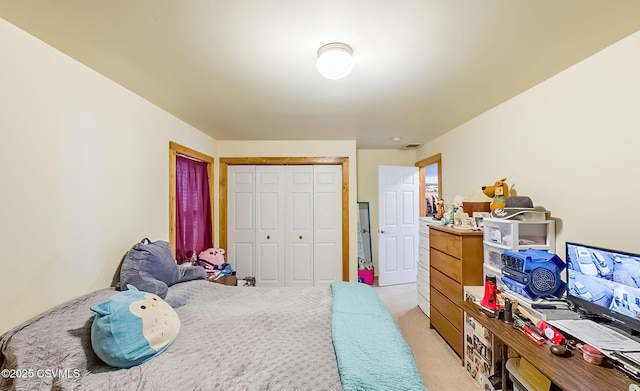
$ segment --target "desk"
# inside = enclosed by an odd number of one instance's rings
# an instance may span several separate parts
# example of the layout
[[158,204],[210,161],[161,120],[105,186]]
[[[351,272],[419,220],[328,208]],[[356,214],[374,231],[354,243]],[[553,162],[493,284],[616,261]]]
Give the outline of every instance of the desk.
[[529,362],[561,389],[568,391],[585,390],[628,391],[628,386],[634,382],[623,373],[615,369],[590,364],[583,360],[581,352],[571,351],[570,357],[560,357],[552,354],[547,345],[538,346],[510,325],[496,318],[490,318],[479,310],[477,305],[468,301],[462,301],[459,307],[485,327],[504,343],[506,358],[509,349],[515,352]]

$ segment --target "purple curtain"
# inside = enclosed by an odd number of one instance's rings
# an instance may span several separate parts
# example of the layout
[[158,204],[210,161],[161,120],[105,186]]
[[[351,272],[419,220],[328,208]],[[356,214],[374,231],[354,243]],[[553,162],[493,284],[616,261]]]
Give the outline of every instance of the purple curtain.
[[196,254],[203,250],[212,247],[212,231],[211,210],[207,169],[207,163],[190,159],[182,156],[176,156],[176,258],[179,264],[189,260],[195,250]]

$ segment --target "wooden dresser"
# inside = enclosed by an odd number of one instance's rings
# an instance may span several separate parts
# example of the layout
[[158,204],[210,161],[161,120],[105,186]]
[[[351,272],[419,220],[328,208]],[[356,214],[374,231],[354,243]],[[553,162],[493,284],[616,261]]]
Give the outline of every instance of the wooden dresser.
[[483,285],[483,233],[476,231],[465,231],[443,226],[430,226],[430,326],[436,329],[462,359],[463,357],[464,336],[463,319],[463,310],[456,304],[464,299],[463,287],[470,285]]

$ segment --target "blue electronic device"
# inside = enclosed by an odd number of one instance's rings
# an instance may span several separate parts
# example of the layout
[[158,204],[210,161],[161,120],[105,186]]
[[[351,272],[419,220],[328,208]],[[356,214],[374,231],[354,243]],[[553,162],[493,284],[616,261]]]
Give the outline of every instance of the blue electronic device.
[[559,297],[566,291],[566,284],[561,279],[561,273],[566,267],[564,262],[556,255],[543,250],[528,249],[522,251],[516,252],[508,250],[503,250],[501,257],[503,266],[502,271],[503,275],[502,280],[507,286],[511,290],[521,295],[534,300],[539,298],[552,296]]

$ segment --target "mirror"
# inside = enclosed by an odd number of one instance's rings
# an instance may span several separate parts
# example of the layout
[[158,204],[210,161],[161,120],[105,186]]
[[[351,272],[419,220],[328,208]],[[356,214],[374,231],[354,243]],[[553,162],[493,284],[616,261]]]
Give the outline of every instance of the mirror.
[[372,264],[372,249],[371,244],[370,219],[369,202],[358,202],[358,207],[359,211],[358,218],[358,259],[363,258],[368,264]]

